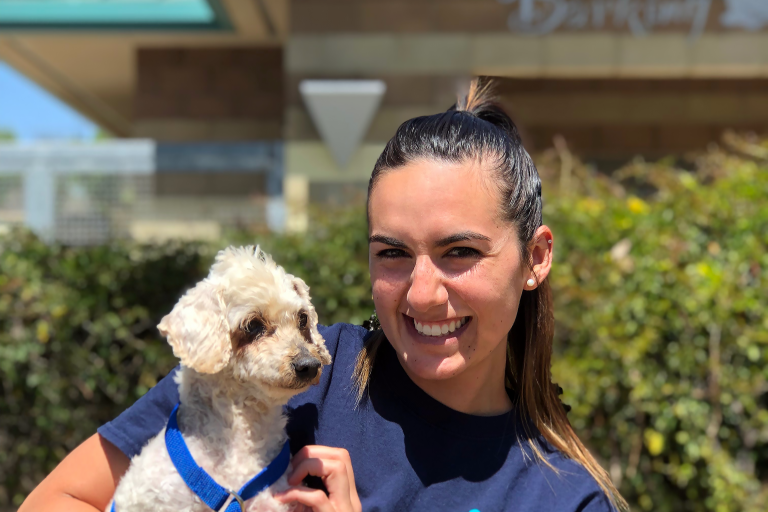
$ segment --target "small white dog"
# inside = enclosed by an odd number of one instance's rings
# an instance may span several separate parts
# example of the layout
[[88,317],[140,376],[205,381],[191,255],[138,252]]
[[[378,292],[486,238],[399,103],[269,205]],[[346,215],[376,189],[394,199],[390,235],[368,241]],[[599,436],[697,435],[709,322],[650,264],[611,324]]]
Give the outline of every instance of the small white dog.
[[[257,247],[229,248],[219,252],[208,276],[182,297],[170,314],[163,318],[158,327],[183,365],[175,377],[179,386],[178,431],[169,426],[171,434],[181,432],[194,462],[220,486],[238,493],[242,486],[277,458],[287,462],[285,424],[282,407],[293,396],[319,381],[323,365],[330,364],[331,358],[317,329],[317,315],[310,301],[307,285],[300,279],[288,274]],[[210,512],[211,508],[185,483],[167,449],[165,428],[132,461],[115,492],[113,509],[119,512]],[[275,483],[246,502],[243,512],[286,511],[292,508],[275,500],[272,493],[287,489],[287,479],[280,466]],[[238,510],[235,495],[228,497],[221,510]]]

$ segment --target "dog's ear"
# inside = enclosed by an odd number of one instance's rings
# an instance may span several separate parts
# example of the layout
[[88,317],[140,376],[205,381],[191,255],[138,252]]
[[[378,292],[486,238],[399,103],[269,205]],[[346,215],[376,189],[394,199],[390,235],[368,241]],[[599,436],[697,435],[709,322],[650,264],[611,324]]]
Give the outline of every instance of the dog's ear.
[[222,297],[211,283],[203,281],[184,295],[169,314],[164,317],[158,326],[160,333],[165,336],[182,365],[193,369],[201,373],[216,373],[225,367],[229,361],[232,351],[229,327]]
[[310,299],[309,292],[309,288],[307,284],[300,278],[290,275],[289,275],[295,291],[303,299],[309,301]]

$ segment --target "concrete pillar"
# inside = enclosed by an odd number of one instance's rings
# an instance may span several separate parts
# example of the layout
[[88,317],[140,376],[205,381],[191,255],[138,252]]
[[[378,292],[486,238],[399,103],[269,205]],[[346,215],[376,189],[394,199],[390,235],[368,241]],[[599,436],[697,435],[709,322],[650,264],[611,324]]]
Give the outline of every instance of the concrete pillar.
[[51,242],[55,234],[56,202],[56,177],[54,171],[47,161],[48,152],[44,150],[39,150],[31,166],[23,173],[23,199],[25,224],[43,240]]
[[284,148],[282,143],[275,142],[273,148],[273,152],[272,165],[267,174],[266,183],[266,189],[268,198],[266,208],[266,217],[268,228],[273,232],[281,233],[285,231],[287,219],[287,211],[285,198],[283,192],[284,160]]
[[309,180],[306,176],[300,175],[290,175],[285,177],[283,189],[287,213],[285,227],[287,232],[305,232],[308,227],[309,185]]

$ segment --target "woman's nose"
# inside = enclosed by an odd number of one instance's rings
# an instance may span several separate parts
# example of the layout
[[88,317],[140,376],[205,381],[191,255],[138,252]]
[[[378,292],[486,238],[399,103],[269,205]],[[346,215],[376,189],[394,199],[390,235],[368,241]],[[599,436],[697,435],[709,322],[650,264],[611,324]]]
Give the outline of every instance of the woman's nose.
[[446,303],[448,299],[448,292],[444,285],[441,272],[436,268],[431,259],[427,256],[418,256],[416,260],[411,276],[411,283],[407,295],[407,300],[410,307],[423,312],[434,306]]

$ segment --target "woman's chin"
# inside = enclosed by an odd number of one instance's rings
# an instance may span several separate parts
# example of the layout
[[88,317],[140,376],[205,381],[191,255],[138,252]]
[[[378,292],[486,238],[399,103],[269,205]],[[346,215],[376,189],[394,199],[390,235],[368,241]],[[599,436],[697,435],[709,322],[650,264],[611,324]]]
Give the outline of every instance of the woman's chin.
[[461,354],[457,352],[450,355],[440,355],[413,350],[401,354],[401,360],[408,374],[412,377],[417,377],[424,380],[443,380],[452,378],[461,373],[466,367],[466,363]]
[[462,372],[466,366],[466,361],[461,352],[461,345],[457,337],[449,335],[438,337],[427,337],[417,333],[414,327],[399,325],[399,340],[391,339],[390,341],[395,349],[401,362],[410,376],[426,380],[441,380],[450,378]]

